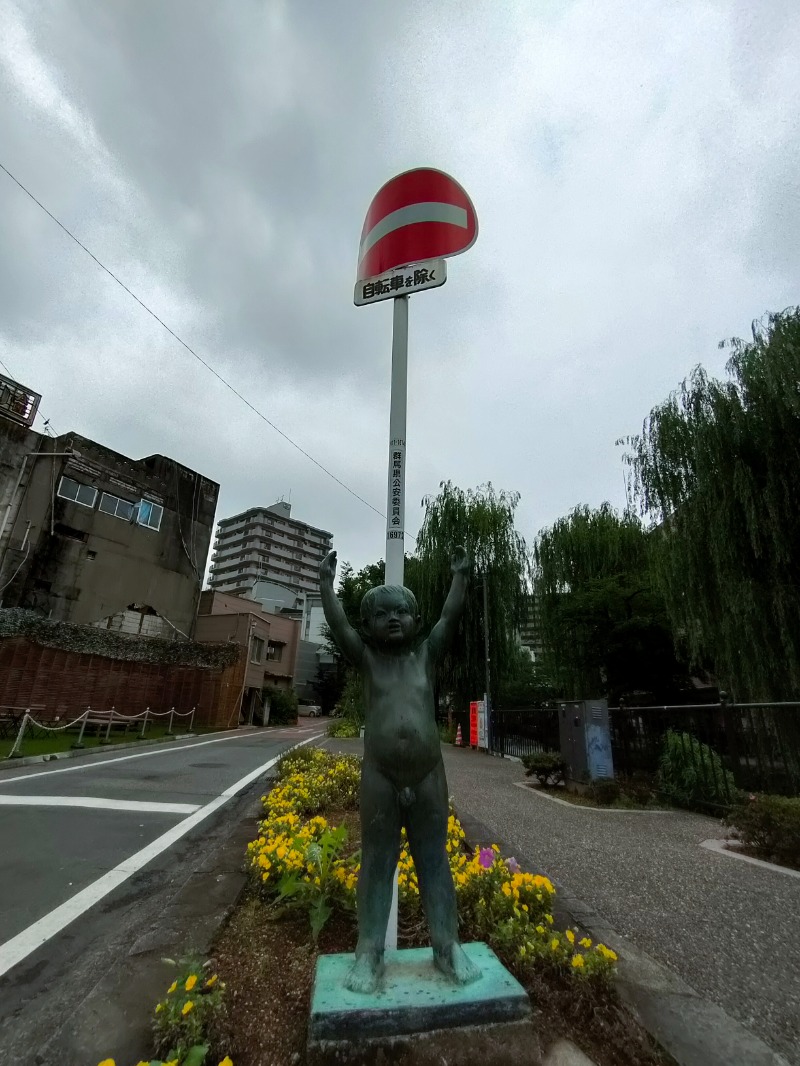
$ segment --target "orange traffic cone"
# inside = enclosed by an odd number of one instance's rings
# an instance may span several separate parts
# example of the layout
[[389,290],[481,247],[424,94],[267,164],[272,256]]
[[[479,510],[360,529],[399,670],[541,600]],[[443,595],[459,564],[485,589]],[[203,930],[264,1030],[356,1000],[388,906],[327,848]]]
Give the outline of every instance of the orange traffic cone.
[[462,732],[460,724],[458,725],[454,744],[456,746],[463,746]]

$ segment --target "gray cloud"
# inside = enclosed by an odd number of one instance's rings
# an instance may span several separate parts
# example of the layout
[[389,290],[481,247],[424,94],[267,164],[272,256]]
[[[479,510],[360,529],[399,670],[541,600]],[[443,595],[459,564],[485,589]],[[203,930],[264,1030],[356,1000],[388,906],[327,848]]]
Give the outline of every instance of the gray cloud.
[[[800,16],[789,3],[744,4],[698,3],[681,10],[645,4],[430,4],[129,2],[110,5],[2,0],[0,159],[124,281],[260,409],[377,507],[384,507],[391,313],[388,305],[355,310],[351,300],[359,232],[370,197],[392,173],[425,163],[450,171],[470,190],[481,220],[479,241],[467,255],[451,260],[446,287],[411,301],[408,526],[419,524],[418,501],[445,477],[467,487],[488,480],[523,493],[519,524],[527,537],[576,503],[625,500],[616,437],[637,430],[644,415],[699,361],[721,372],[718,338],[746,331],[752,317],[795,301],[800,249],[796,203],[798,91],[793,52]],[[333,530],[343,557],[362,564],[383,552],[382,521],[280,439],[158,326],[5,177],[0,173],[0,355],[21,379],[44,394],[42,408],[60,431],[73,428],[134,456],[162,451],[222,482],[221,516],[290,492],[297,516]]]

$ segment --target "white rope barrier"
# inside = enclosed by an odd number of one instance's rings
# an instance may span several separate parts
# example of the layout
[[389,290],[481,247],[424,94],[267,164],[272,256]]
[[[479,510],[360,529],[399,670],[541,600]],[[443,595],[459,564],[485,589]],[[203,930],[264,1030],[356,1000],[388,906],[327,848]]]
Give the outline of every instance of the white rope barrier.
[[74,747],[78,748],[83,747],[83,736],[87,724],[107,725],[105,740],[109,741],[111,728],[115,724],[125,723],[126,731],[128,723],[142,719],[142,738],[149,718],[170,716],[168,735],[172,733],[173,718],[190,718],[189,729],[193,728],[196,706],[186,712],[177,712],[173,706],[169,711],[159,712],[151,711],[149,707],[138,715],[124,714],[116,711],[113,705],[109,712],[93,712],[90,706],[77,718],[69,722],[55,726],[40,722],[32,716],[29,709],[25,711],[16,739],[7,758],[14,758],[19,752],[24,734],[28,726],[31,725],[48,733],[64,732],[80,723],[80,732]]

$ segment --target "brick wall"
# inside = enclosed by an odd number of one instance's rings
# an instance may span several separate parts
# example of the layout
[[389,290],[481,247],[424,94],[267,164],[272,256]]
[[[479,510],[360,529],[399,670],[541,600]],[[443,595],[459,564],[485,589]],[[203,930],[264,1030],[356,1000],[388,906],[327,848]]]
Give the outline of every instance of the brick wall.
[[148,706],[154,711],[174,710],[182,712],[196,708],[195,725],[220,728],[237,726],[245,662],[244,648],[233,666],[214,668],[123,660],[41,646],[21,636],[0,640],[0,706],[24,707],[34,705],[44,705],[43,720],[77,716],[88,706],[105,711],[113,706],[120,713],[138,714]]

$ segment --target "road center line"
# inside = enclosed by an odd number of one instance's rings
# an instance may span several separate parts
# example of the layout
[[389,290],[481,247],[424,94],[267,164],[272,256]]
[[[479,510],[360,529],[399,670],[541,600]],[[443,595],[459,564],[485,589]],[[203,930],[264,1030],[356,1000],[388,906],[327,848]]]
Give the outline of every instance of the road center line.
[[71,807],[125,811],[134,811],[144,813],[179,814],[192,814],[200,809],[198,804],[117,800],[99,797],[0,795],[0,806],[26,806]]
[[192,749],[210,744],[228,741],[233,739],[246,740],[256,737],[264,738],[265,734],[261,732],[255,732],[241,735],[234,731],[232,734],[198,742],[194,744],[185,744],[178,746],[171,744],[167,747],[154,750],[149,750],[107,759],[92,761],[88,759],[79,765],[20,775],[14,777],[6,778],[0,774],[0,787],[19,781],[26,781],[39,777],[88,769],[140,758],[153,757]]
[[286,749],[233,784],[219,796],[180,822],[158,838],[15,936],[0,946],[0,977],[6,973],[132,876],[225,804],[241,790],[272,767],[289,751],[309,743],[322,734],[316,734]]

